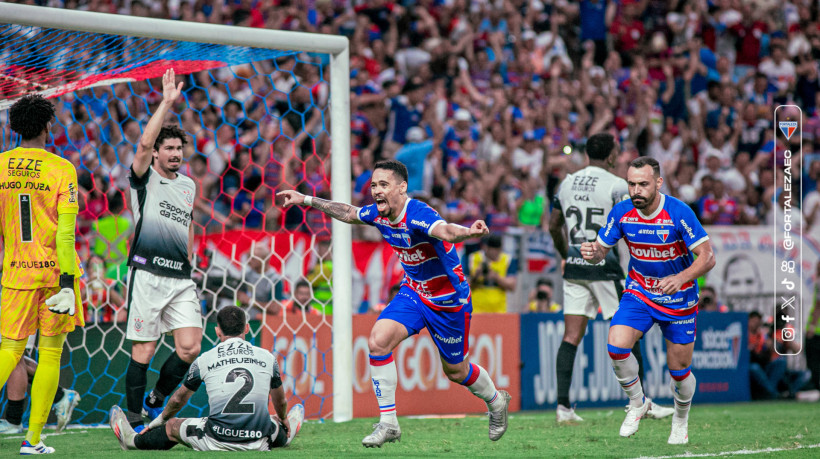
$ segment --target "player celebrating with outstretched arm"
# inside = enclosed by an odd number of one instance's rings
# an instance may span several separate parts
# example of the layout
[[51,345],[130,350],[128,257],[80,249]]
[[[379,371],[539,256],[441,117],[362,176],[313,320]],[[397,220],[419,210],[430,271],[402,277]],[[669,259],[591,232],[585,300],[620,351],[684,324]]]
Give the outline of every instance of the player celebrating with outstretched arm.
[[632,347],[655,322],[659,324],[667,343],[667,364],[671,375],[675,409],[668,444],[688,444],[688,413],[696,387],[696,380],[690,369],[694,346],[698,297],[697,278],[708,272],[716,263],[708,236],[693,212],[684,202],[658,192],[663,182],[658,161],[648,157],[640,157],[630,163],[626,180],[631,200],[616,204],[608,215],[606,226],[600,229],[596,242],[583,242],[580,249],[583,258],[593,264],[599,263],[621,238],[625,238],[630,252],[630,261],[626,289],[610,325],[608,347],[616,377],[630,399],[626,417],[620,429],[620,436],[628,437],[637,432],[640,420],[649,408],[638,375],[638,363],[631,351]]
[[486,402],[489,410],[489,438],[494,441],[501,439],[507,428],[507,414],[510,397],[506,391],[497,391],[486,369],[467,361],[470,317],[472,309],[469,286],[453,244],[488,234],[488,228],[482,220],[477,221],[469,228],[446,222],[429,206],[407,196],[407,168],[396,160],[385,160],[375,164],[371,182],[371,192],[375,203],[361,208],[339,202],[329,201],[303,195],[295,191],[282,191],[276,195],[284,199],[283,206],[309,205],[342,222],[375,226],[394,250],[405,271],[405,277],[399,292],[380,315],[369,336],[370,364],[371,376],[381,415],[374,431],[363,439],[364,447],[379,447],[386,442],[400,440],[401,432],[396,415],[395,394],[399,378],[391,352],[400,342],[427,327],[438,349],[445,374],[451,381],[464,385],[474,394]]
[[[132,341],[131,359],[126,374],[126,395],[129,423],[138,430],[142,429],[142,415],[152,419],[161,414],[163,401],[180,383],[200,350],[202,335],[202,316],[195,285],[191,277],[191,262],[193,238],[192,213],[196,187],[192,179],[178,173],[183,161],[183,146],[187,141],[186,133],[176,126],[161,126],[172,104],[180,95],[183,82],[176,86],[173,68],[165,72],[162,80],[163,98],[144,130],[130,172],[131,204],[136,223],[128,260],[129,272],[127,299],[128,315],[126,338]],[[156,349],[156,341],[167,331],[173,334],[175,349],[163,364],[155,389],[144,399],[148,368]]]
[[75,292],[79,291],[80,260],[75,251],[75,228],[78,209],[76,170],[70,162],[44,150],[55,111],[54,106],[42,96],[30,95],[22,98],[11,107],[9,113],[10,128],[22,138],[21,146],[0,155],[0,223],[4,244],[0,322],[0,387],[4,386],[23,355],[29,336],[40,332],[38,366],[32,383],[30,425],[20,450],[22,455],[54,453],[54,449],[43,445],[41,432],[48,416],[59,382],[61,354],[66,335],[84,323],[79,297]]

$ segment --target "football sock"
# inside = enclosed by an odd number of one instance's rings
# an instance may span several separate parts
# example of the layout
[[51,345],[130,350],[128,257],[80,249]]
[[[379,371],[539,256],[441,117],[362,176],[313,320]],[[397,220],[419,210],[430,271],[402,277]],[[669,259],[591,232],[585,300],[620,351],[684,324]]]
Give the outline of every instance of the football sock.
[[696,389],[696,379],[692,373],[691,366],[681,370],[669,370],[672,377],[671,385],[675,402],[675,417],[684,420],[688,418],[689,411],[691,406],[691,402]]
[[132,428],[142,424],[141,414],[144,395],[147,382],[147,374],[148,364],[139,363],[131,358],[126,374],[126,396],[128,412],[126,414]]
[[66,334],[61,334],[56,336],[40,336],[38,365],[31,388],[31,404],[30,423],[26,438],[33,446],[40,442],[40,436],[49,414],[55,394],[59,385],[61,353]]
[[567,408],[570,408],[569,392],[572,378],[574,363],[577,351],[577,346],[563,340],[559,347],[556,359],[557,391],[557,403]]
[[58,386],[53,402],[53,404],[55,404],[62,400],[62,399],[65,394],[65,392],[63,388]]
[[495,410],[503,406],[503,402],[494,384],[487,371],[480,366],[475,364],[470,364],[470,369],[466,378],[460,384],[466,386],[472,393],[486,402],[490,410]]
[[172,352],[161,368],[159,378],[146,403],[150,408],[157,408],[162,406],[165,398],[173,392],[184,378],[191,364],[182,360],[176,352]]
[[630,400],[630,406],[637,407],[642,406],[645,401],[641,383],[638,376],[639,370],[638,361],[629,349],[621,348],[608,344],[608,348],[616,378],[621,385]]
[[395,394],[398,382],[397,369],[391,352],[385,356],[378,356],[370,355],[370,366],[371,378],[375,395],[376,395],[380,412],[380,421],[394,425],[398,425],[395,401]]
[[25,405],[26,401],[25,398],[20,400],[8,400],[6,409],[5,418],[10,424],[17,425],[21,425],[23,416],[25,409]]
[[632,349],[632,353],[637,361],[639,366],[639,371],[638,375],[642,386],[643,384],[645,375],[644,370],[644,363],[642,357],[641,344],[641,340],[638,340],[635,344]]
[[136,448],[140,450],[168,450],[174,447],[178,443],[169,439],[166,430],[166,426],[162,425],[151,429],[141,434],[135,436],[134,441]]
[[26,347],[27,339],[19,340],[15,340],[4,337],[0,343],[0,388],[4,387],[12,372],[23,355]]

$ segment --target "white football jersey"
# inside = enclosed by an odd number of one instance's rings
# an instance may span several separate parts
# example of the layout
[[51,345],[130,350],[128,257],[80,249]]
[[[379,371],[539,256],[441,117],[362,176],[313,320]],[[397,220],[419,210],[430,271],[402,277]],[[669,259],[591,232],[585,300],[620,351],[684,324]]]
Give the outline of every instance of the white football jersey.
[[206,425],[205,434],[222,442],[240,443],[254,441],[269,436],[275,432],[268,409],[269,391],[282,385],[278,363],[272,354],[268,351],[252,345],[239,337],[228,339],[197,358],[191,366],[183,384],[190,390],[196,391],[203,382],[206,386],[210,410]]
[[569,246],[564,275],[564,279],[613,280],[623,280],[625,276],[619,262],[617,254],[613,249],[602,263],[594,267],[582,259],[579,248],[581,243],[595,241],[599,231],[606,223],[607,216],[615,204],[629,198],[627,181],[597,166],[588,166],[575,173],[567,175],[559,187],[553,202],[554,207],[562,212],[566,221],[568,242]]

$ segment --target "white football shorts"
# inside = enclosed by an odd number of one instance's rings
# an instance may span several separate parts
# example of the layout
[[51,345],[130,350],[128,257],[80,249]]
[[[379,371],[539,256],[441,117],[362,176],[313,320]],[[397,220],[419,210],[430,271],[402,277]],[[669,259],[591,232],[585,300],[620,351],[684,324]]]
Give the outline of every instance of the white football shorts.
[[131,268],[129,274],[128,296],[127,300],[128,310],[128,318],[126,338],[135,341],[156,341],[164,334],[180,328],[194,327],[203,328],[203,320],[200,303],[196,291],[195,283],[190,279],[182,279],[159,276],[144,270]]
[[[196,451],[270,451],[271,447],[271,439],[267,437],[243,443],[223,442],[215,439],[205,434],[206,423],[208,418],[203,416],[202,418],[189,418],[183,421],[180,427],[180,437],[184,443]],[[277,429],[273,436],[277,437],[279,433],[278,424],[274,423]]]
[[599,305],[604,320],[610,320],[617,310],[624,287],[624,281],[600,280],[595,281],[583,280],[564,280],[563,286],[564,298],[564,304],[563,311],[564,315],[580,315],[593,319],[597,316]]

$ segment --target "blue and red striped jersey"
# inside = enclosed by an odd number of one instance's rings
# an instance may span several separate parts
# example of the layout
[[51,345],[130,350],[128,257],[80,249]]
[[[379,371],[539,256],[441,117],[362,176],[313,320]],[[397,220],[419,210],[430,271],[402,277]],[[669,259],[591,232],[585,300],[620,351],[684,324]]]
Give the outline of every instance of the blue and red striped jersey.
[[645,215],[635,208],[631,200],[622,201],[614,206],[607,217],[607,225],[599,231],[597,242],[606,247],[613,247],[621,238],[625,238],[630,253],[629,272],[627,278],[625,293],[631,293],[653,307],[671,315],[688,315],[695,311],[698,300],[698,288],[695,280],[684,284],[678,292],[672,295],[665,295],[658,285],[663,278],[677,274],[689,267],[694,261],[694,256],[691,250],[709,239],[709,237],[691,209],[683,202],[673,197],[661,194],[661,203],[652,215]]
[[413,199],[407,199],[405,206],[398,218],[394,222],[379,215],[376,204],[372,204],[361,208],[358,213],[359,220],[377,228],[396,253],[406,273],[403,283],[416,292],[427,306],[439,310],[458,310],[469,301],[470,290],[454,245],[431,236],[431,232],[436,225],[446,223],[436,211],[423,202]]

